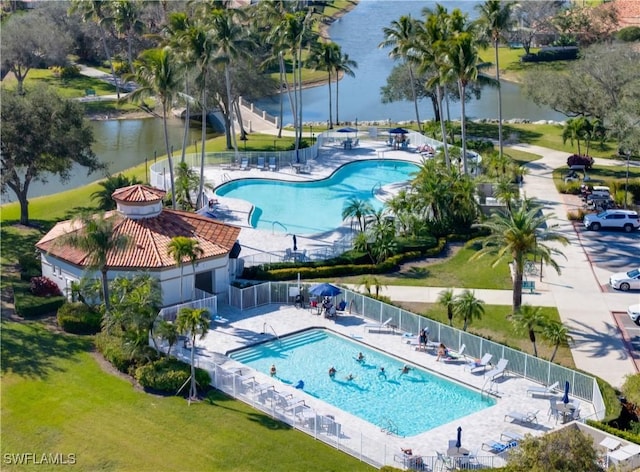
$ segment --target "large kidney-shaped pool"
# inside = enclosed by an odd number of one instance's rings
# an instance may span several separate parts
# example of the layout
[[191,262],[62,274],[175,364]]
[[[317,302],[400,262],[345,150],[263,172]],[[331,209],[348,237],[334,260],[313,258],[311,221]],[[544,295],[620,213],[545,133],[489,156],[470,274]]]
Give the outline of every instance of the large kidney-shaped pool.
[[[230,357],[262,373],[269,374],[271,365],[275,364],[277,371],[277,379],[286,384],[304,384],[303,391],[382,428],[397,425],[399,436],[413,436],[494,405],[495,400],[476,391],[419,368],[412,368],[406,373],[401,373],[405,363],[398,359],[364,345],[322,329],[313,329],[231,353]],[[328,373],[331,366],[338,371],[332,379]],[[364,361],[357,362],[358,353],[363,352]],[[354,379],[348,380],[350,373]]]
[[375,190],[380,186],[411,180],[411,175],[419,170],[418,166],[409,162],[386,159],[358,161],[344,165],[326,179],[307,182],[291,182],[268,179],[242,179],[224,184],[215,190],[217,195],[241,199],[249,202],[254,206],[250,223],[254,228],[301,234],[315,234],[335,229],[343,224],[342,211],[346,203],[351,197],[369,202],[376,209],[382,208],[382,203],[374,197]]

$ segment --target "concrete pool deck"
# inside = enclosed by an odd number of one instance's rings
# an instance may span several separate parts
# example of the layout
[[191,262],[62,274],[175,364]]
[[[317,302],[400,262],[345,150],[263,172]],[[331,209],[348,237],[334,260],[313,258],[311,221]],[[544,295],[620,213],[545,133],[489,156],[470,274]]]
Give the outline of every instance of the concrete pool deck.
[[[355,451],[360,451],[368,457],[379,457],[383,447],[385,457],[390,458],[400,453],[400,448],[411,448],[416,455],[435,456],[437,452],[445,452],[448,447],[448,440],[455,439],[459,425],[463,430],[463,446],[472,452],[487,456],[491,454],[480,449],[483,443],[491,440],[498,441],[503,431],[510,431],[522,434],[540,435],[564,425],[547,416],[550,401],[546,398],[527,396],[527,388],[537,384],[519,377],[508,375],[493,384],[498,396],[496,405],[415,436],[406,438],[386,434],[381,428],[334,407],[292,386],[280,382],[226,357],[229,351],[288,334],[313,327],[326,328],[397,357],[408,363],[421,367],[478,390],[485,386],[486,379],[482,373],[471,373],[464,363],[455,364],[435,361],[436,356],[428,352],[416,351],[400,334],[368,332],[364,327],[365,320],[361,316],[347,315],[339,316],[336,321],[328,320],[307,309],[296,308],[290,305],[266,305],[242,312],[229,306],[220,306],[219,315],[229,320],[226,324],[215,323],[203,341],[197,341],[197,363],[202,366],[214,361],[226,369],[242,368],[242,376],[253,375],[258,382],[274,385],[277,391],[293,394],[322,415],[333,415],[336,422],[342,425],[342,442]],[[537,411],[538,425],[525,425],[505,419],[505,415],[512,411],[524,412]],[[592,405],[581,402],[581,418],[594,414]],[[177,354],[188,357],[189,352],[179,345]],[[420,405],[415,405],[415,414],[420,415]],[[327,370],[332,365],[328,357]],[[494,366],[499,359],[493,359]]]

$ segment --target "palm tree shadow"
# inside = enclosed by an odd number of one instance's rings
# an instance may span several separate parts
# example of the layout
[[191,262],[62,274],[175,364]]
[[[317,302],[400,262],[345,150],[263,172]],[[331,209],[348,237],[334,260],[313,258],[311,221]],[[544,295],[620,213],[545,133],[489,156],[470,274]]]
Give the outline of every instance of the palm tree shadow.
[[400,279],[423,279],[429,277],[430,272],[427,268],[423,267],[415,266],[411,266],[408,271],[403,272],[399,272],[395,274],[391,274],[388,276]]
[[603,330],[597,330],[581,321],[572,318],[571,321],[582,328],[579,332],[573,328],[570,333],[574,339],[579,339],[580,349],[589,353],[590,357],[594,357],[599,358],[607,356],[613,351],[618,353],[618,359],[625,360],[630,358],[628,350],[620,348],[620,334],[617,326],[610,323],[605,324],[606,328]]

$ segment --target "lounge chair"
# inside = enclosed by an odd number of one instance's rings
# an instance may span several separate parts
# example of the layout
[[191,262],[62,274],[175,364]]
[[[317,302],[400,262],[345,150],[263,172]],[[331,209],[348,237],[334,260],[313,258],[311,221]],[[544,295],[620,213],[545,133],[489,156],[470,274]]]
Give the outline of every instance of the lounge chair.
[[556,382],[548,386],[534,386],[527,389],[527,394],[540,396],[550,396],[554,394],[557,387],[558,387],[559,383],[557,380]]
[[486,369],[490,362],[492,358],[492,354],[487,353],[486,352],[480,360],[475,360],[469,363],[468,366],[469,367],[471,372],[472,372],[478,369],[486,370]]
[[465,358],[463,354],[466,348],[466,344],[463,344],[457,352],[456,351],[448,350],[447,352],[447,356],[441,360],[445,362],[457,362],[464,361]]
[[495,368],[492,369],[484,373],[484,375],[494,381],[499,377],[503,376],[506,369],[508,363],[508,359],[501,358]]
[[242,158],[241,161],[240,166],[240,170],[248,170],[249,168],[249,162],[248,158]]
[[524,424],[528,424],[537,423],[537,415],[539,412],[539,410],[535,411],[532,411],[524,413],[515,411],[510,412],[505,415],[504,419],[505,421],[509,418]]
[[518,446],[518,441],[514,440],[507,442],[503,442],[499,441],[489,440],[489,441],[482,443],[482,449],[495,454],[499,454],[510,448]]
[[277,171],[277,165],[276,158],[274,157],[270,157],[269,160],[269,170],[272,171]]
[[366,323],[363,327],[369,331],[373,331],[371,330],[377,331],[390,329],[390,324],[392,320],[392,318],[390,317],[382,323]]
[[257,159],[257,163],[256,168],[260,170],[266,170],[265,163],[265,157],[261,156],[260,155]]
[[440,452],[436,451],[437,459],[436,464],[440,463],[440,468],[437,470],[442,470],[451,471],[456,470],[456,466],[452,458],[447,456]]
[[501,441],[506,440],[507,442],[516,441],[520,441],[524,439],[523,435],[519,433],[507,430],[502,432],[500,438]]

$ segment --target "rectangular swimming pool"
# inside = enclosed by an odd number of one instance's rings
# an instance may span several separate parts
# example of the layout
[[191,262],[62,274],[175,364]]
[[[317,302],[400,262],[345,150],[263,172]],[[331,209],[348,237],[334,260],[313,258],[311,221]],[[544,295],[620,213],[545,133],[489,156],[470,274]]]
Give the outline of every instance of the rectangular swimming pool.
[[[304,392],[382,428],[395,424],[400,436],[413,436],[494,405],[496,400],[476,391],[412,365],[407,373],[403,373],[404,364],[401,360],[352,340],[323,329],[313,329],[233,352],[229,357],[269,376],[271,366],[276,365],[276,378],[283,383],[296,386],[302,383]],[[337,372],[334,377],[329,377],[329,370],[333,366]],[[360,362],[356,359],[361,351],[365,359]]]

